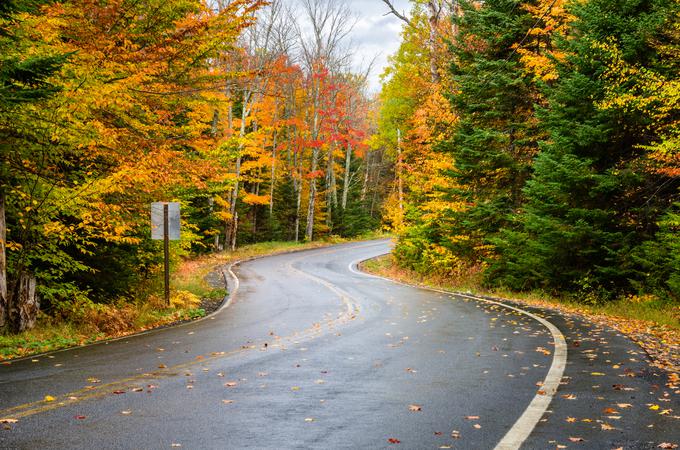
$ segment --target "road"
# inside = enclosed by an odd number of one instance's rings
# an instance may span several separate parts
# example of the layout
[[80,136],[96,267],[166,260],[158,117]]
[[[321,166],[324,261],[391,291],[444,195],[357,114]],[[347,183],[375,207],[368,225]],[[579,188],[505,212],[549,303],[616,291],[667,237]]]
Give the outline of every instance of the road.
[[[103,344],[59,352],[0,366],[0,417],[19,420],[0,429],[0,448],[127,449],[241,449],[324,448],[328,449],[429,448],[492,449],[502,442],[505,448],[569,448],[608,449],[655,448],[663,442],[680,443],[679,402],[659,372],[649,367],[644,351],[617,333],[570,318],[539,311],[522,312],[493,303],[405,286],[356,272],[355,262],[390,251],[388,241],[372,241],[262,258],[235,267],[239,285],[228,307],[205,320]],[[555,375],[560,388],[554,393]],[[559,349],[563,335],[567,346]]]

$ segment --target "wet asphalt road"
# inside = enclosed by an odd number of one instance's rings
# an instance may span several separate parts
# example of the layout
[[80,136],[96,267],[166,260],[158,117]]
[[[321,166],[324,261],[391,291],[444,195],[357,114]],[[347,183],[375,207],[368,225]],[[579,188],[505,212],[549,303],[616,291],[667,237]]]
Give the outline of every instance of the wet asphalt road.
[[[493,449],[536,396],[552,362],[554,348],[553,335],[536,320],[500,306],[395,284],[350,271],[350,263],[388,252],[388,241],[374,241],[263,258],[235,268],[241,284],[230,306],[206,320],[171,329],[0,366],[0,417],[19,420],[0,429],[0,448],[129,449],[352,448],[434,448]],[[661,442],[680,443],[680,403],[661,372],[650,368],[642,350],[622,336],[567,317],[538,312],[564,332],[568,346],[568,361],[557,396],[521,448],[656,448]],[[43,401],[47,394],[56,400]]]

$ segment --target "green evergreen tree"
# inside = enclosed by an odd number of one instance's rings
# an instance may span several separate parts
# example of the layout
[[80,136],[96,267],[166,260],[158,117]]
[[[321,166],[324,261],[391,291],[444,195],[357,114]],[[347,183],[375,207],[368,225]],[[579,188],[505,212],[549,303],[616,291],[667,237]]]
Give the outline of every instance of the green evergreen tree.
[[442,146],[442,150],[452,152],[456,166],[453,175],[460,188],[451,192],[452,198],[466,202],[470,206],[452,218],[453,229],[444,231],[449,236],[465,236],[469,239],[456,239],[447,245],[456,254],[476,262],[483,259],[488,238],[508,224],[510,216],[523,202],[522,190],[529,175],[531,159],[536,151],[538,133],[533,119],[535,92],[531,77],[517,60],[514,48],[524,40],[534,20],[515,0],[491,0],[479,6],[477,2],[465,1],[461,3],[462,12],[457,20],[459,32],[453,50],[452,76],[457,91],[450,96],[454,109],[460,117],[454,140]]
[[550,105],[537,114],[550,137],[542,145],[534,165],[534,173],[525,190],[528,201],[519,218],[521,231],[506,229],[502,238],[495,241],[501,253],[489,274],[492,281],[520,289],[538,287],[579,293],[581,299],[598,301],[630,288],[632,280],[641,280],[639,266],[633,256],[642,243],[653,238],[659,218],[669,205],[667,196],[653,194],[661,176],[645,170],[641,163],[642,146],[654,138],[646,133],[649,119],[623,108],[603,108],[599,106],[610,88],[605,77],[610,59],[610,46],[618,47],[625,61],[649,68],[661,63],[652,43],[670,17],[677,14],[677,3],[661,0],[591,0],[587,2],[574,2],[571,6],[575,19],[569,36],[560,38],[557,45],[568,56],[557,64],[559,79],[554,86],[546,86],[544,90]]

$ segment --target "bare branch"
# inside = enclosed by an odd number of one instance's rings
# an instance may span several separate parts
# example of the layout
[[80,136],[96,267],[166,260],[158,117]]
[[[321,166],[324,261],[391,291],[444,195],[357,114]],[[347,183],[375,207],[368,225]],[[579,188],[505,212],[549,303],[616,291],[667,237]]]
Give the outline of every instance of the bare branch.
[[390,10],[389,14],[390,13],[406,23],[408,25],[412,27],[413,27],[413,25],[410,19],[406,17],[403,13],[398,12],[393,5],[390,0],[382,0],[389,8]]

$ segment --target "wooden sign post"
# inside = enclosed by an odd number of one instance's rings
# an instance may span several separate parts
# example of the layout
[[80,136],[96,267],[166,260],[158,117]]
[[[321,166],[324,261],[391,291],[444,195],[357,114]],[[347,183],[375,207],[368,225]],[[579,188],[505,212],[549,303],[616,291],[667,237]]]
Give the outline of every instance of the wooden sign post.
[[169,247],[169,240],[180,240],[180,207],[179,203],[171,202],[155,202],[151,204],[151,238],[155,240],[164,240],[164,296],[166,305],[170,307],[170,286]]

